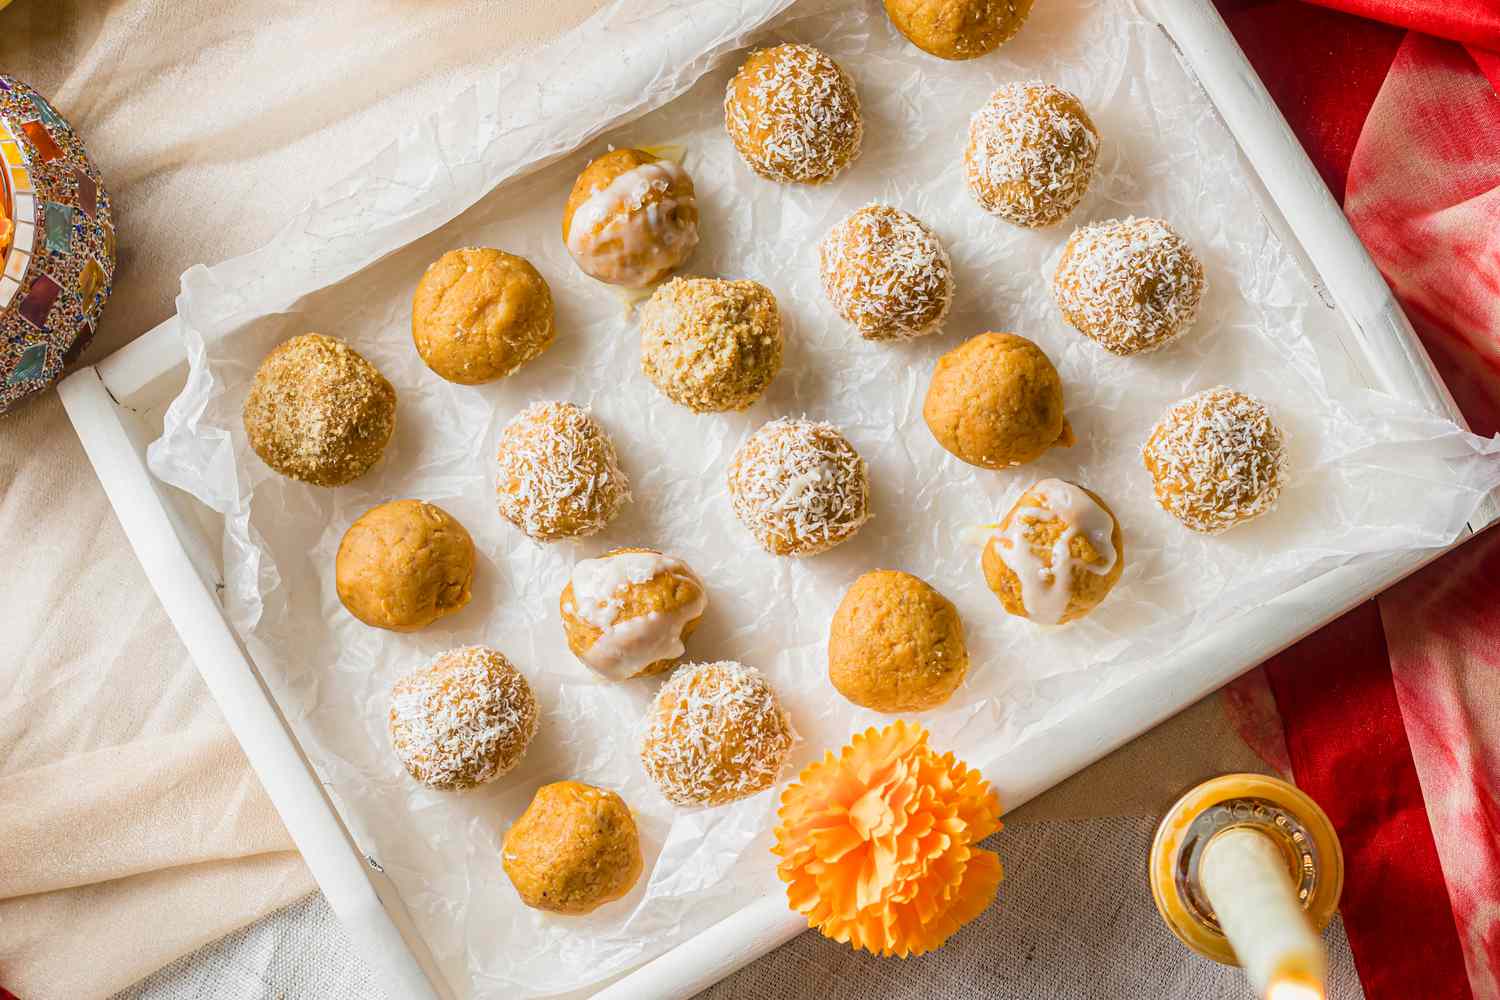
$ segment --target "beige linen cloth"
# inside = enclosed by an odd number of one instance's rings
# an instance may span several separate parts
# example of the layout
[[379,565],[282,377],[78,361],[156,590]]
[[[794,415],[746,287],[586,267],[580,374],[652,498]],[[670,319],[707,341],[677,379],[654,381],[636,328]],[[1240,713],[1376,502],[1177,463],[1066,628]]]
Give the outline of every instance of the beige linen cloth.
[[[26,1000],[104,997],[178,957],[314,890],[314,884],[149,588],[54,394],[0,418],[0,537],[5,543],[0,609],[0,983]],[[381,149],[398,130],[497,64],[582,21],[602,0],[18,0],[0,13],[0,68],[42,89],[82,133],[114,196],[121,250],[115,293],[88,360],[100,358],[170,315],[182,270],[254,249],[311,196]],[[1231,731],[1216,701],[1210,699],[1032,805],[1011,828],[1024,838],[1024,817],[1153,816],[1193,780],[1226,770],[1264,768]],[[1130,857],[1120,867],[1135,871],[1145,859]]]

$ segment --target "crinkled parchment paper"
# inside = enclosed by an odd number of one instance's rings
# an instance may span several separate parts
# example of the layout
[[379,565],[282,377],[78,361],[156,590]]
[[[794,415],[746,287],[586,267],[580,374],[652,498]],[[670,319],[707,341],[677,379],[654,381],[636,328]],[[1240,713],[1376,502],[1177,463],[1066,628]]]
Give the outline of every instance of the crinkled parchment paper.
[[[645,780],[636,756],[635,725],[658,682],[603,683],[567,653],[556,602],[574,561],[620,545],[653,545],[686,558],[708,584],[712,604],[688,655],[743,660],[769,673],[801,733],[798,764],[881,718],[847,705],[826,682],[823,647],[831,611],[856,574],[897,566],[925,577],[959,605],[974,667],[948,708],[924,716],[937,744],[985,761],[1236,614],[1329,569],[1368,554],[1449,543],[1500,472],[1498,448],[1401,400],[1360,387],[1329,310],[1265,222],[1232,141],[1158,32],[1116,0],[1044,3],[1018,38],[990,57],[952,65],[922,55],[896,35],[876,2],[782,9],[782,2],[620,4],[533,64],[505,68],[490,85],[469,91],[315,203],[262,252],[185,275],[179,308],[192,374],[149,455],[154,472],[225,514],[225,603],[361,847],[386,869],[459,995],[513,998],[578,988],[655,955],[775,884],[767,848],[773,793],[712,811],[673,810]],[[698,191],[703,240],[688,273],[756,278],[777,293],[788,322],[785,367],[764,399],[745,414],[697,416],[666,401],[639,372],[637,331],[617,296],[579,273],[560,242],[561,207],[579,168],[610,145],[681,144]],[[399,429],[381,464],[355,484],[331,492],[277,478],[249,452],[238,416],[255,365],[276,342],[311,329],[345,338],[381,368],[399,390]],[[544,707],[541,731],[521,768],[483,790],[448,795],[416,787],[389,750],[384,717],[391,682],[442,649],[474,641],[498,646],[527,673]],[[1144,358],[1117,359],[1065,327],[1050,301],[1047,276],[1073,223],[1132,214],[1168,217],[1201,254],[1211,281],[1199,325],[1185,340]],[[1265,398],[1289,433],[1295,478],[1274,514],[1215,539],[1191,535],[1154,506],[1137,450],[1160,411],[1186,393],[1223,382]],[[1099,491],[1118,512],[1127,541],[1128,569],[1110,599],[1085,622],[1050,630],[1006,617],[986,588],[964,528],[995,520],[1027,483],[1057,474]],[[721,95],[741,45],[785,38],[827,49],[855,78],[868,120],[863,155],[834,185],[785,188],[752,177],[722,132]],[[959,169],[968,116],[1002,80],[1046,78],[1080,94],[1103,134],[1100,176],[1069,224],[1041,233],[1017,231],[976,208]],[[471,389],[444,383],[422,366],[409,341],[410,292],[426,265],[445,250],[479,243],[527,255],[552,283],[560,335],[548,353],[500,384]],[[801,413],[838,423],[871,465],[875,518],[854,541],[810,561],[761,554],[730,513],[724,480],[728,456],[764,420]],[[1038,341],[1060,367],[1078,445],[1011,473],[976,471],[941,451],[920,419],[920,402],[937,355],[981,330],[1016,330]],[[542,397],[588,404],[612,433],[638,498],[601,537],[539,547],[501,521],[491,502],[492,453],[499,426],[527,402]],[[333,556],[344,529],[370,505],[402,495],[436,500],[467,524],[482,552],[471,607],[421,634],[399,635],[363,627],[340,608],[333,586]],[[565,777],[618,789],[640,815],[648,872],[628,898],[580,920],[524,909],[499,870],[499,839],[540,783]],[[875,198],[904,207],[934,226],[953,254],[959,293],[945,333],[911,344],[866,344],[835,317],[817,285],[815,242],[840,217]]]

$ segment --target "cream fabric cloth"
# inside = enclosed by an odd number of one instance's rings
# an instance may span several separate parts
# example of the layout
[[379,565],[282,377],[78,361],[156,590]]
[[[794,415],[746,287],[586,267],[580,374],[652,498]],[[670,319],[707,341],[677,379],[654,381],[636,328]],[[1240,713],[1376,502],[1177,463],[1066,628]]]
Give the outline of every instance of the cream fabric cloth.
[[[106,996],[175,958],[312,891],[315,887],[148,586],[54,394],[0,418],[0,531],[7,563],[0,585],[0,859],[0,983],[27,1000]],[[41,89],[81,131],[115,198],[121,254],[116,290],[89,358],[95,360],[171,315],[181,270],[257,248],[308,197],[381,149],[396,131],[494,65],[583,20],[601,0],[242,0],[20,0],[0,13],[0,66]],[[1232,731],[1213,698],[1053,792],[1013,819],[1155,814],[1193,780],[1227,770],[1264,769]],[[1135,872],[1140,857],[1119,860]]]

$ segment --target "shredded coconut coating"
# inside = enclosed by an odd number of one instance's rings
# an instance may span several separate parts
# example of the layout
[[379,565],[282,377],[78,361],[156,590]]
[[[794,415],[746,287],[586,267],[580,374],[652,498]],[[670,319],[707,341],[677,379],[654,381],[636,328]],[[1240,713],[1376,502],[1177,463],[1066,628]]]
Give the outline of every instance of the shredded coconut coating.
[[1054,298],[1068,323],[1113,354],[1124,356],[1155,350],[1185,332],[1196,320],[1206,283],[1202,265],[1181,236],[1164,220],[1127,218],[1092,224],[1076,230],[1068,242],[1053,279]]
[[782,183],[821,184],[833,178],[858,156],[863,130],[859,99],[850,78],[830,57],[810,45],[784,44],[754,52],[728,84],[724,105],[726,130],[748,166],[759,176]]
[[453,649],[437,655],[430,663],[398,680],[392,690],[389,718],[390,739],[397,755],[413,778],[437,789],[456,790],[487,783],[511,770],[519,762],[538,728],[538,709],[533,693],[524,676],[498,651],[478,645]]
[[346,484],[367,472],[380,457],[395,428],[396,391],[371,363],[341,340],[311,332],[283,342],[261,361],[243,408],[243,421],[250,445],[263,462],[282,475],[319,486],[334,487]]
[[767,680],[758,670],[730,661],[681,665],[660,689],[648,709],[641,752],[644,769],[668,800],[679,806],[717,806],[741,799],[769,788],[778,778],[794,740],[790,719]]
[[1094,175],[1099,146],[1098,132],[1077,97],[1051,84],[1035,81],[1002,85],[970,120],[968,144],[964,155],[965,181],[983,209],[1016,225],[1029,228],[1042,228],[1057,224],[1069,215],[1085,195]]
[[1143,460],[1154,481],[1156,499],[1160,506],[1191,530],[1214,535],[1274,509],[1287,475],[1283,432],[1273,422],[1263,402],[1223,385],[1199,392],[1173,405],[1157,424],[1143,447]]
[[643,373],[670,399],[699,413],[742,410],[755,403],[782,367],[783,323],[775,297],[766,287],[750,280],[731,281],[713,278],[678,278],[661,285],[640,311]]
[[822,552],[852,537],[870,517],[868,467],[849,441],[830,423],[780,417],[764,425],[743,444],[732,459],[728,479],[732,510],[765,550],[776,555],[808,556]]
[[949,311],[954,293],[953,271],[949,255],[932,230],[911,214],[890,206],[873,203],[858,210],[832,228],[819,245],[820,274],[824,291],[839,314],[867,339],[876,341],[913,339],[939,330]]
[[501,515],[533,539],[546,542],[592,535],[605,527],[631,498],[629,481],[618,465],[616,449],[607,434],[586,410],[567,402],[545,401],[531,404],[508,423],[502,432],[498,451],[497,504]]

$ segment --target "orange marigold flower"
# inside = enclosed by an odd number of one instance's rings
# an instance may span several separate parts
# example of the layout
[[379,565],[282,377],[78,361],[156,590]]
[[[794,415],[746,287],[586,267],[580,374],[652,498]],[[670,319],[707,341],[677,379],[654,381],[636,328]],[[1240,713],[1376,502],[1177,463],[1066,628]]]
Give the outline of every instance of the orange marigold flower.
[[883,729],[858,733],[836,758],[832,752],[807,767],[782,795],[773,851],[780,859],[776,872],[787,885],[788,904],[829,938],[882,955],[915,956],[942,946],[960,927],[980,914],[993,900],[1004,872],[996,854],[975,845],[1000,827],[1000,802],[986,780],[948,753],[940,756],[927,745],[928,732],[920,726],[899,721]]

